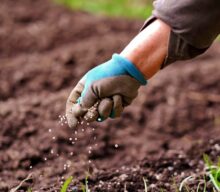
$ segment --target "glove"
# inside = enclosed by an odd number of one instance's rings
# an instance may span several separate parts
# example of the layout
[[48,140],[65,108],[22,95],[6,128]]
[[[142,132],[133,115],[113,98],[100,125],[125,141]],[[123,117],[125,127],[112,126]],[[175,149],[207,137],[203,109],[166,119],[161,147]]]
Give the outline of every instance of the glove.
[[117,54],[114,54],[111,60],[94,68],[87,72],[72,91],[67,101],[66,108],[66,114],[68,125],[71,127],[76,127],[77,123],[82,120],[82,118],[90,122],[97,120],[101,121],[109,117],[115,118],[120,116],[124,108],[131,103],[133,99],[137,96],[139,87],[146,84],[147,82],[144,77],[138,69],[128,60]]

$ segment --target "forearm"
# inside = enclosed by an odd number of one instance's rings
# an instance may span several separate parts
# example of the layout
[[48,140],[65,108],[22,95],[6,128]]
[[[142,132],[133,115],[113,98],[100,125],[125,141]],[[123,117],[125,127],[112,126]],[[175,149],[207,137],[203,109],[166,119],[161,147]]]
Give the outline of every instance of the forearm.
[[220,1],[218,0],[209,1],[203,0],[193,0],[181,1],[169,0],[165,1],[161,0],[155,0],[154,7],[153,16],[148,19],[142,28],[142,32],[137,35],[126,48],[122,51],[121,55],[125,57],[134,63],[140,71],[144,74],[147,79],[151,78],[158,70],[176,61],[191,59],[205,52],[209,47],[220,32],[220,23],[218,19],[220,16]]
[[162,64],[167,54],[168,50],[168,44],[170,32],[170,27],[162,21],[160,20],[156,20],[146,28],[137,35],[127,46],[121,53],[121,55],[131,61],[142,73],[146,78],[147,79],[151,78],[158,70],[160,70]]
[[176,61],[183,60],[191,59],[205,52],[211,45],[214,40],[220,32],[220,24],[219,20],[220,16],[220,0],[213,0],[209,1],[205,0],[188,0],[184,1],[168,0],[154,0],[154,9],[151,17],[147,19],[142,29],[148,28],[155,20],[159,19],[161,20],[170,26],[171,30],[169,38],[168,49],[166,58],[161,68],[163,68]]

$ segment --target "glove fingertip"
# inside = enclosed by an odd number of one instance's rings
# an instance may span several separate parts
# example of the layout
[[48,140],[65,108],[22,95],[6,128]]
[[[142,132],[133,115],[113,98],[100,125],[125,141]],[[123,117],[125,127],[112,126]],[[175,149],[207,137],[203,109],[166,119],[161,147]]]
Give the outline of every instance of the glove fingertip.
[[71,128],[75,128],[76,127],[78,123],[78,119],[71,117],[73,118],[67,118],[67,122],[69,127]]

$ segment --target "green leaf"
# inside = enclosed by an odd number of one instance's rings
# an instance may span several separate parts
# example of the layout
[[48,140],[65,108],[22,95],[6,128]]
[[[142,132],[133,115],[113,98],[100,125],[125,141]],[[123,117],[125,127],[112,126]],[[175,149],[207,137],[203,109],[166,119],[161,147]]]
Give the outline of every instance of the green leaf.
[[203,158],[205,163],[208,167],[208,168],[212,168],[211,167],[213,164],[211,160],[207,154],[203,154]]
[[217,165],[219,169],[220,167],[220,155],[218,158],[218,162]]
[[206,192],[207,185],[205,175],[203,177],[204,181],[204,185],[203,192]]
[[218,191],[220,191],[220,182],[216,179],[214,175],[210,173],[209,175],[212,182],[214,186],[217,190]]
[[209,169],[208,173],[212,183],[213,183],[214,187],[218,190],[216,191],[220,191],[220,165],[219,167],[220,163],[219,156],[218,158],[218,162],[217,166],[213,166],[213,164],[208,155],[206,154],[204,154],[203,157],[204,160],[206,165],[207,165]]
[[73,178],[71,175],[70,177],[66,179],[66,180],[62,186],[61,190],[59,191],[62,192],[66,192],[69,186],[73,179]]
[[86,192],[86,188],[84,184],[81,184],[81,188],[82,192]]

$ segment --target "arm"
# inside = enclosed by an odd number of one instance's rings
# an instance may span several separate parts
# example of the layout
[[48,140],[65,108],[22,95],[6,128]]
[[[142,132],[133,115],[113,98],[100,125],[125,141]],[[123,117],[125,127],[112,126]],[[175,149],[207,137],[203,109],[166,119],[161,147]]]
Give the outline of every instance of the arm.
[[[137,96],[139,87],[146,84],[146,80],[152,77],[160,68],[167,54],[168,42],[170,31],[170,27],[160,20],[157,20],[137,35],[122,52],[120,55],[115,54],[110,60],[103,64],[98,66],[86,73],[73,90],[68,98],[66,106],[66,114],[69,126],[71,127],[75,127],[79,121],[85,120],[88,121],[95,121],[98,117],[101,121],[109,117],[114,118],[120,116],[124,108],[131,103],[133,99]],[[97,107],[97,109],[91,112],[91,108]]]
[[[98,66],[87,72],[72,91],[67,101],[66,108],[66,114],[69,126],[73,127],[77,125],[77,122],[83,119],[90,121],[96,120],[98,116],[103,120],[109,117],[114,118],[119,117],[125,107],[130,104],[137,95],[139,87],[146,84],[146,80],[150,78],[160,69],[177,60],[190,59],[204,52],[210,46],[217,35],[220,31],[220,0],[188,0],[184,1],[168,0],[157,0],[155,4],[155,9],[152,16],[145,24],[142,31],[137,35],[119,55],[113,55],[112,59]],[[214,8],[211,12],[208,8]],[[204,20],[200,19],[205,15]]]
[[147,79],[151,78],[161,67],[161,65],[165,59],[166,56],[168,51],[168,44],[170,32],[170,27],[162,21],[161,20],[157,20],[154,22],[138,34],[128,45],[121,53],[122,57],[123,56],[132,62],[142,73],[146,78]]
[[131,42],[123,51],[121,54],[133,62],[142,73],[149,79],[160,69],[178,60],[182,60],[191,59],[203,53],[208,49],[220,32],[220,0],[186,0],[182,1],[170,0],[156,0],[154,3],[154,7],[153,16],[147,20],[142,28],[142,32],[135,37]]
[[168,50],[166,58],[162,66],[162,68],[176,61],[180,60],[184,60],[191,59],[205,52],[211,45],[220,32],[220,24],[219,20],[220,16],[220,0],[179,0],[180,1],[172,0],[156,0],[154,3],[154,9],[151,17],[147,20],[142,28],[143,29],[150,26],[149,25],[157,19],[161,20],[171,27],[171,29],[168,46]]

